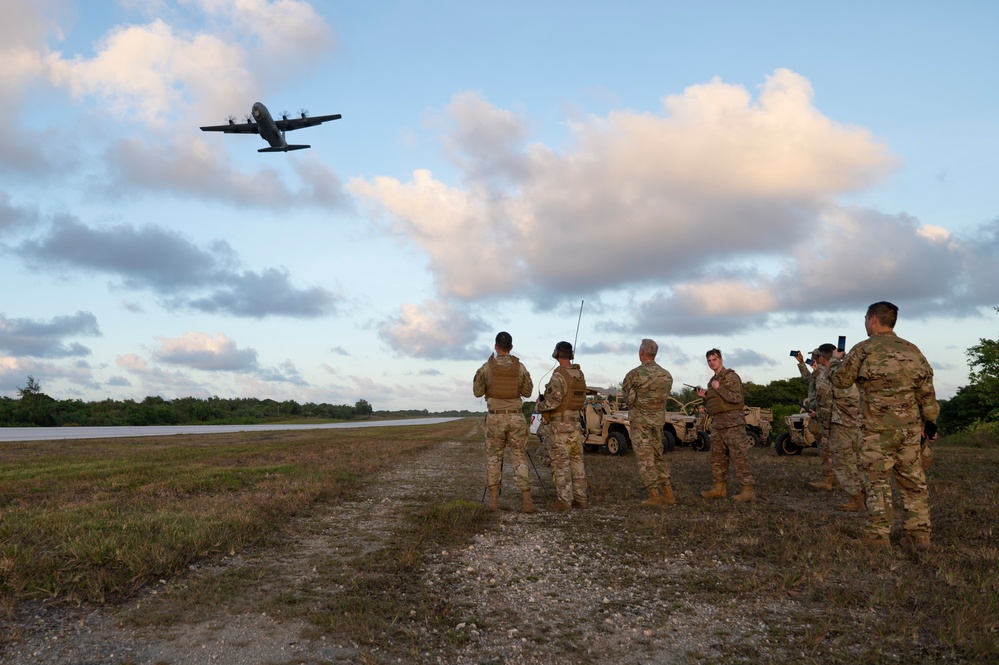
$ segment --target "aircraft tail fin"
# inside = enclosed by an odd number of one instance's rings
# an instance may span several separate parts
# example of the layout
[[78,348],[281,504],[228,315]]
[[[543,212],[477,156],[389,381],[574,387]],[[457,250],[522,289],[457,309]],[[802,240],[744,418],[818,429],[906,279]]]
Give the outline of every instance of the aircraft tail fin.
[[270,147],[258,149],[258,152],[262,153],[277,152],[284,152],[311,148],[311,145],[306,145],[289,145],[277,147]]

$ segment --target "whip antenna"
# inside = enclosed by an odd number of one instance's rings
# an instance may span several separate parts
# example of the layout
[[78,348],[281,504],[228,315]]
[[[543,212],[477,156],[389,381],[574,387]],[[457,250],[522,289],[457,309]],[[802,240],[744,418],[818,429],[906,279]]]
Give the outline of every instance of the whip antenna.
[[573,351],[575,352],[576,348],[576,344],[578,339],[578,334],[581,320],[581,316],[583,308],[584,300],[581,300],[579,315],[577,322],[577,326],[573,344]]

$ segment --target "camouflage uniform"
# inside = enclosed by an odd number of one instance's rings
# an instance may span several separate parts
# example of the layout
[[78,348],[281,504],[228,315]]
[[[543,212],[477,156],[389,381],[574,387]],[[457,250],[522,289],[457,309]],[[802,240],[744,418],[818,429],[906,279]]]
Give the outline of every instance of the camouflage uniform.
[[[569,386],[561,367],[555,371],[544,392],[544,399],[537,404],[536,410],[544,415],[550,428],[550,433],[545,439],[551,463],[552,475],[557,494],[558,500],[567,504],[587,505],[587,491],[584,465],[582,454],[582,440],[578,409],[553,414],[567,397]],[[578,364],[571,364],[565,372],[578,380],[586,382]]]
[[826,479],[834,477],[834,468],[831,450],[829,442],[833,404],[833,388],[828,375],[828,368],[817,364],[817,368],[813,374],[812,387],[809,406],[816,414],[815,418],[818,426],[818,444],[821,456],[823,475]]
[[658,490],[660,486],[670,487],[671,483],[670,467],[663,453],[663,435],[666,403],[671,391],[673,382],[672,375],[653,360],[647,360],[627,374],[622,385],[623,396],[629,406],[629,421],[631,440],[637,458],[640,475],[646,488]]
[[[745,424],[743,389],[740,377],[733,370],[725,368],[710,380],[705,400],[706,411],[712,417],[710,450],[712,478],[715,484],[726,484],[730,458],[738,479],[743,486],[751,487],[755,484],[748,457],[748,438]],[[717,379],[721,386],[717,389],[711,388],[710,383]]]
[[933,370],[916,346],[891,332],[875,332],[866,340],[855,345],[842,361],[834,360],[830,376],[836,388],[848,388],[856,383],[859,389],[862,418],[861,466],[870,483],[867,505],[869,521],[868,537],[879,540],[888,540],[893,517],[890,475],[896,479],[904,510],[904,529],[913,538],[929,538],[931,529],[928,488],[920,461],[920,439],[923,423],[937,420],[939,409],[932,381]]
[[839,484],[848,495],[854,496],[862,492],[867,493],[867,479],[860,474],[860,459],[859,455],[860,435],[859,394],[857,385],[844,389],[832,387],[832,409],[828,443],[832,458],[834,473]]
[[[485,418],[486,438],[485,444],[487,459],[487,488],[498,488],[501,484],[501,468],[505,448],[509,447],[514,468],[516,483],[521,491],[530,490],[530,479],[526,448],[529,432],[527,423],[523,414],[521,397],[531,397],[533,390],[533,382],[527,369],[517,358],[508,354],[502,354],[482,365],[476,373],[473,382],[473,394],[477,397],[487,396],[488,413]],[[503,397],[491,396],[491,389],[494,383],[494,367],[510,372],[515,364],[519,365],[517,376],[516,397]]]

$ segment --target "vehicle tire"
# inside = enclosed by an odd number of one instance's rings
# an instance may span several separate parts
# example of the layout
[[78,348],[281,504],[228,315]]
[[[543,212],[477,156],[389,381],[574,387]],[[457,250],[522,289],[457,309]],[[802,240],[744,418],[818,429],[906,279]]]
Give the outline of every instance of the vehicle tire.
[[703,432],[698,432],[696,441],[691,444],[692,449],[698,452],[706,451],[710,449],[710,434]]
[[606,443],[607,451],[613,455],[623,455],[626,453],[628,445],[627,438],[622,432],[611,432],[608,436]]
[[801,452],[801,448],[793,442],[789,433],[785,432],[778,436],[775,442],[775,450],[778,455],[796,455]]
[[749,448],[755,448],[760,447],[761,443],[760,436],[755,432],[747,429],[747,435],[750,439],[750,443]]
[[662,439],[663,445],[663,453],[672,452],[676,446],[677,440],[673,433],[667,430],[664,430]]

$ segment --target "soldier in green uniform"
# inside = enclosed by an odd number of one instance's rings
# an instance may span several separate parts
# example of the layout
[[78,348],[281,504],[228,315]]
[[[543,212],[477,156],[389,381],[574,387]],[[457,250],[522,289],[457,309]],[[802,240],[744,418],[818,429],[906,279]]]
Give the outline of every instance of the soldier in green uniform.
[[843,389],[858,385],[862,413],[861,464],[870,484],[867,500],[868,527],[864,543],[887,547],[893,516],[890,476],[894,476],[901,496],[904,513],[903,527],[910,543],[917,548],[929,548],[931,530],[929,492],[920,459],[920,439],[929,424],[935,425],[939,410],[933,384],[933,369],[915,345],[897,336],[893,330],[897,320],[898,307],[891,303],[883,301],[872,304],[866,312],[865,323],[868,339],[857,344],[846,354],[834,350],[830,373],[833,386]]
[[509,355],[512,348],[512,337],[507,331],[496,334],[494,349],[495,353],[476,373],[473,380],[473,394],[477,397],[486,396],[488,411],[486,419],[487,486],[489,493],[489,510],[497,511],[499,491],[501,484],[501,467],[505,449],[509,447],[514,467],[516,482],[522,493],[524,513],[536,512],[531,497],[531,487],[526,448],[529,431],[522,409],[522,398],[531,396],[533,392],[533,382],[527,369],[515,356]]
[[828,343],[820,346],[815,359],[816,365],[824,369],[831,401],[827,441],[830,453],[833,472],[836,482],[850,497],[850,501],[835,506],[837,510],[852,512],[865,511],[866,478],[861,476],[859,468],[859,443],[860,439],[859,392],[856,385],[844,389],[833,387],[828,371],[835,345]]
[[711,434],[711,468],[713,488],[700,493],[703,498],[724,498],[728,495],[726,481],[730,459],[735,469],[736,475],[742,486],[740,492],[731,498],[736,501],[745,502],[756,501],[753,476],[748,457],[748,440],[744,412],[745,408],[741,378],[733,370],[725,368],[720,350],[712,349],[706,353],[707,365],[715,372],[707,389],[699,388],[696,393],[704,399],[707,412],[712,417]]
[[666,404],[672,388],[673,380],[671,374],[655,362],[659,346],[653,339],[643,339],[639,349],[640,365],[628,372],[623,381],[622,392],[629,409],[629,423],[631,439],[638,463],[640,475],[650,497],[641,503],[645,506],[674,505],[675,500],[671,487],[670,466],[663,453],[663,433]]
[[552,355],[559,363],[537,404],[536,409],[550,428],[550,433],[545,440],[550,456],[553,480],[558,498],[547,507],[552,510],[567,511],[573,507],[586,508],[588,504],[585,472],[582,454],[582,443],[579,419],[581,409],[585,403],[586,389],[585,378],[578,365],[571,362],[574,357],[572,345],[565,341],[557,343]]

